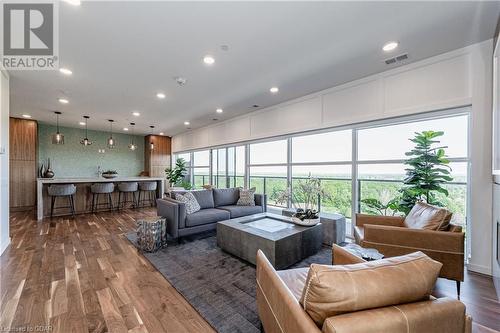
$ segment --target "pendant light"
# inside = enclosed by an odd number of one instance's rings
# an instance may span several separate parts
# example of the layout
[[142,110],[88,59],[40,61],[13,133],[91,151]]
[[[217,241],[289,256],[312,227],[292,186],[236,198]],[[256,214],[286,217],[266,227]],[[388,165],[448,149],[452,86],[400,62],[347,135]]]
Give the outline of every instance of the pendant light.
[[110,123],[110,136],[107,141],[108,148],[111,149],[115,148],[115,139],[114,141],[112,134],[113,136],[113,131],[112,127],[114,120],[110,120],[112,119],[108,120]]
[[150,150],[154,150],[153,135],[154,126],[151,125],[150,128],[151,128],[150,143]]
[[60,133],[59,128],[59,115],[61,115],[61,112],[57,111],[53,112],[56,114],[56,121],[57,125],[56,129],[56,133],[52,134],[52,144],[64,144],[64,135]]
[[83,117],[85,120],[85,138],[80,141],[81,144],[85,146],[88,146],[92,144],[92,140],[91,142],[88,138],[88,130],[87,126],[88,120],[90,117],[88,116],[83,116]]
[[131,127],[132,136],[131,143],[128,145],[129,149],[133,151],[137,149],[137,146],[134,141],[135,134],[133,133],[135,133],[134,129],[135,123],[130,123]]

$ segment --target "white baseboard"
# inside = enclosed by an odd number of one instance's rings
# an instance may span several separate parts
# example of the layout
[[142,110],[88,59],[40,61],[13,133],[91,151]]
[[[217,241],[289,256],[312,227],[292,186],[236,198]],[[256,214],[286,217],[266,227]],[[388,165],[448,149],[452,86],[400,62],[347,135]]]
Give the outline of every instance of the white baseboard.
[[0,244],[0,255],[2,255],[6,248],[10,245],[11,239],[9,236],[6,241],[4,243]]
[[467,264],[467,270],[470,271],[480,273],[486,275],[492,276],[492,272],[491,267],[480,265],[471,264]]

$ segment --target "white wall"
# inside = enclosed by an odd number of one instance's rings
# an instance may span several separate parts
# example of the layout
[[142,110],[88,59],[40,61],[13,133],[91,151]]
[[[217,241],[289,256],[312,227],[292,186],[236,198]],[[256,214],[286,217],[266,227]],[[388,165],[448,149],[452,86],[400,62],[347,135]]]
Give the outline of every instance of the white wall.
[[173,137],[173,151],[176,152],[239,142],[316,129],[326,128],[449,108],[472,105],[471,128],[471,170],[470,181],[471,193],[470,200],[471,254],[469,269],[491,275],[492,248],[491,244],[492,198],[491,153],[491,133],[492,50],[493,40],[484,42],[371,76],[238,117],[218,124],[190,131]]
[[7,72],[0,71],[0,256],[10,243],[9,230],[9,150],[9,80]]

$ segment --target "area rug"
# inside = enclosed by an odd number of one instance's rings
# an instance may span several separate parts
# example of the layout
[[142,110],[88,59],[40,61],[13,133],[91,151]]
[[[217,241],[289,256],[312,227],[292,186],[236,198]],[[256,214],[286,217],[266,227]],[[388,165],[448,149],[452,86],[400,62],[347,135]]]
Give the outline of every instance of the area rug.
[[[160,271],[171,284],[200,314],[212,327],[220,333],[233,333],[237,332],[246,333],[261,332],[261,326],[256,307],[256,283],[255,279],[256,271],[254,266],[221,250],[216,244],[215,231],[195,236],[183,238],[178,242],[169,242],[167,247],[155,253],[144,253],[145,257]],[[290,268],[307,267],[312,263],[331,264],[331,248],[322,248],[318,253],[296,264]],[[130,233],[125,236],[135,244],[136,237],[135,233]]]

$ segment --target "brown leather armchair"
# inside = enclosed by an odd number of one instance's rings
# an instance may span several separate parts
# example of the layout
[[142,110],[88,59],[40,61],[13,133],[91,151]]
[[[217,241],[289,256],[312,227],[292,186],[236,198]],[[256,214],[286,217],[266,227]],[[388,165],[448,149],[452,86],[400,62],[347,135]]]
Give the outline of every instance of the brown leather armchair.
[[[259,249],[256,262],[257,268],[257,306],[261,322],[266,333],[361,333],[375,332],[396,333],[418,332],[435,333],[471,333],[472,321],[470,317],[465,314],[465,306],[460,301],[447,298],[437,299],[431,296],[428,300],[345,313],[327,318],[322,326],[318,326],[304,309],[299,302],[306,283],[309,268],[302,268],[276,271],[261,251]],[[365,262],[363,260],[354,256],[340,247],[333,245],[333,256],[335,263],[350,264]]]
[[443,266],[441,270],[440,277],[455,280],[457,284],[457,294],[460,295],[460,282],[464,280],[464,248],[465,236],[460,226],[449,224],[446,231],[407,228],[404,217],[384,216],[376,216],[361,214],[356,214],[356,225],[354,229],[354,234],[356,243],[363,247],[374,248],[381,252],[386,257],[390,257],[403,255],[418,251],[421,251],[433,259],[442,263]]

